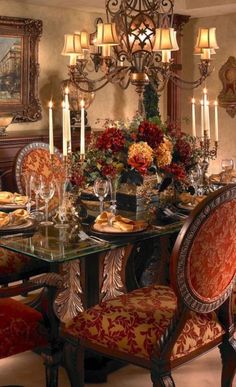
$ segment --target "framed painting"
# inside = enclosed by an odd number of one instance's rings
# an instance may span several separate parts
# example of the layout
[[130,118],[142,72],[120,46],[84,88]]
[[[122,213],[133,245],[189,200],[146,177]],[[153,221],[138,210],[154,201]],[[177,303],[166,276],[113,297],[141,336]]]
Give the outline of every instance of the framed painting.
[[0,116],[5,116],[9,115],[13,117],[13,122],[33,122],[41,119],[41,107],[38,94],[38,79],[39,75],[38,52],[39,41],[42,34],[42,21],[40,20],[0,16]]

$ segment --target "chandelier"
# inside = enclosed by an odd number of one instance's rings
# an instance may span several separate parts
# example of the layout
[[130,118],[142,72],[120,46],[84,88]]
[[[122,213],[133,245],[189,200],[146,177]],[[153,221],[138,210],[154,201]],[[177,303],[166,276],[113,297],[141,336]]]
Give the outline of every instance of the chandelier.
[[174,0],[106,0],[105,6],[107,18],[106,23],[100,18],[96,20],[96,31],[90,35],[86,30],[65,35],[64,46],[62,54],[70,57],[69,72],[70,81],[79,89],[84,92],[97,91],[101,89],[109,83],[117,84],[123,89],[127,89],[130,84],[134,85],[139,97],[139,113],[144,115],[143,94],[146,85],[150,83],[157,92],[161,92],[169,80],[178,86],[194,88],[202,84],[212,71],[212,55],[218,47],[214,28],[200,28],[198,32],[195,53],[200,55],[199,72],[199,78],[193,81],[182,80],[174,70],[174,61],[171,56],[173,52],[179,50],[177,39],[177,31],[173,28],[174,12]]

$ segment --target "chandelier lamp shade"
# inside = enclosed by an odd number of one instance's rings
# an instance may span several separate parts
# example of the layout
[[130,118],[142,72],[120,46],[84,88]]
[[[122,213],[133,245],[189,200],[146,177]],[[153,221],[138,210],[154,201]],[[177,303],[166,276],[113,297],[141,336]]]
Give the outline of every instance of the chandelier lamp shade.
[[174,61],[171,53],[179,50],[177,31],[173,28],[174,12],[174,0],[106,0],[105,4],[107,19],[105,23],[101,18],[96,20],[96,31],[91,34],[85,31],[77,32],[65,36],[64,46],[62,54],[70,57],[69,71],[70,81],[82,91],[96,91],[101,89],[109,83],[117,84],[125,90],[130,84],[134,85],[139,96],[139,112],[143,114],[143,94],[145,86],[150,83],[157,92],[161,92],[169,80],[178,86],[192,88],[199,87],[212,71],[212,55],[219,48],[216,39],[216,28],[199,28],[194,54],[200,54],[199,73],[199,78],[193,81],[183,80],[174,70]]

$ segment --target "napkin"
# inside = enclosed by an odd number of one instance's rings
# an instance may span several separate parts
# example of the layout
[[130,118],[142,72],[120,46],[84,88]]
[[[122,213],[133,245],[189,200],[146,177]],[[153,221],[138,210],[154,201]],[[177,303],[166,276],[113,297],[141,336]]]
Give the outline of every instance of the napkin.
[[201,202],[206,196],[207,195],[195,196],[191,195],[190,193],[184,192],[185,193],[180,193],[178,197],[179,201],[184,204],[189,204],[194,206]]
[[10,204],[25,205],[28,201],[28,197],[20,194],[18,193],[13,193],[5,191],[0,191],[0,204]]
[[236,180],[236,170],[232,169],[234,170],[227,171],[223,171],[218,174],[212,174],[210,177],[210,181],[214,182],[214,181],[218,183],[220,182],[225,183],[235,182]]
[[96,228],[96,229],[100,228],[102,230],[107,230],[111,232],[113,231],[126,232],[132,232],[141,230],[145,228],[146,224],[147,223],[143,220],[132,220],[128,218],[124,217],[120,215],[114,215],[110,212],[104,211],[96,218],[95,223],[97,227]]
[[14,195],[13,193],[5,191],[0,191],[0,204],[9,204],[13,203]]
[[9,226],[17,226],[25,222],[25,221],[28,217],[28,214],[26,210],[22,209],[18,209],[8,214],[4,212],[1,212],[0,210],[0,229]]

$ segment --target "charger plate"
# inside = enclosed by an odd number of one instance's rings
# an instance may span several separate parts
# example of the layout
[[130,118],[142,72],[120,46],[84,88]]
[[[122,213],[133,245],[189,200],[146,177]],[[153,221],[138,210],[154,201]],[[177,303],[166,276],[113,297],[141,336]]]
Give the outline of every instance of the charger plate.
[[36,221],[33,219],[26,219],[24,222],[18,225],[10,225],[0,228],[0,235],[11,234],[13,234],[21,232],[27,232],[33,230],[36,226]]
[[130,236],[135,235],[144,231],[147,230],[148,226],[148,225],[146,222],[143,227],[137,230],[131,231],[132,232],[122,231],[111,226],[102,226],[101,228],[101,225],[94,223],[91,227],[92,234],[93,233],[97,235],[104,236],[104,235],[109,236],[115,237],[116,235],[117,237],[124,236]]
[[[10,203],[6,204],[0,204],[0,211],[6,211],[10,212],[8,211],[13,211],[17,209],[25,209],[27,205],[25,204],[19,204]],[[35,203],[33,200],[31,203],[31,207],[35,205]]]

